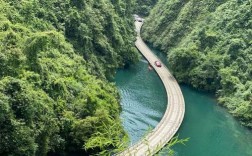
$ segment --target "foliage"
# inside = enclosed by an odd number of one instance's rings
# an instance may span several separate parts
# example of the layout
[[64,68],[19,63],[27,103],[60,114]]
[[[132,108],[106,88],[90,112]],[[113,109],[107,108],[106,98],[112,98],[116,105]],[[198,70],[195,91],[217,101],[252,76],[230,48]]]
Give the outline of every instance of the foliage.
[[157,2],[159,0],[136,0],[136,3],[134,8],[136,9],[133,11],[137,14],[141,15],[142,16],[148,16],[151,10]]
[[25,0],[21,1],[15,0],[0,0],[0,116],[0,155],[34,155],[61,154],[79,152],[83,154],[97,154],[101,152],[105,154],[113,152],[125,147],[124,143],[127,136],[123,130],[119,116],[120,110],[118,93],[114,85],[108,82],[106,78],[112,78],[116,69],[135,62],[138,56],[133,43],[134,39],[133,24],[130,19],[132,13],[130,9],[131,1],[88,0],[59,0],[43,1],[35,0],[31,1]]
[[203,1],[190,0],[184,1],[176,0],[172,1],[160,0],[151,12],[150,17],[144,22],[146,23],[143,27],[143,38],[168,54],[168,59],[174,74],[180,82],[190,84],[197,88],[216,92],[219,98],[219,102],[228,108],[233,115],[239,118],[242,124],[252,128],[252,92],[251,88],[252,78],[252,45],[252,3],[248,0],[223,0],[219,1],[215,0]]
[[177,136],[176,136],[174,136],[167,144],[162,150],[163,151],[161,151],[156,155],[161,155],[168,154],[166,155],[171,156],[175,155],[175,153],[173,149],[171,148],[178,144],[186,145],[186,141],[187,143],[190,139],[191,138],[180,139],[178,134]]
[[76,51],[83,56],[87,63],[88,67],[96,70],[90,70],[90,73],[102,78],[108,78],[113,77],[115,70],[119,67],[123,67],[137,61],[138,57],[136,50],[133,43],[135,39],[133,31],[133,22],[130,21],[131,12],[126,10],[131,1],[111,2],[108,0],[92,0],[88,1],[78,0],[80,1],[72,0],[63,1],[59,0],[45,1],[41,2],[37,0],[30,2],[29,1],[15,2],[13,5],[19,13],[21,17],[26,19],[22,20],[28,22],[28,27],[32,26],[41,31],[56,29],[59,31],[64,31],[66,37],[73,45]]

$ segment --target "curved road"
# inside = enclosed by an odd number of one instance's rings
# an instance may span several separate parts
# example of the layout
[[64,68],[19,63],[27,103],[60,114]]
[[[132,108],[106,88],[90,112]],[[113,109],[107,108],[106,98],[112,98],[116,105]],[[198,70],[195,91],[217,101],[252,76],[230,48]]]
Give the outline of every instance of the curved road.
[[179,128],[183,120],[185,111],[185,107],[183,95],[177,82],[162,62],[162,67],[156,67],[154,63],[157,59],[161,62],[151,51],[141,38],[140,33],[141,27],[143,23],[135,21],[135,23],[137,34],[137,39],[135,44],[138,49],[153,67],[159,76],[163,83],[165,87],[167,95],[168,100],[167,107],[166,111],[163,117],[157,126],[142,140],[136,144],[130,147],[118,155],[123,156],[139,156],[152,155],[156,153],[169,142],[171,138],[175,135]]

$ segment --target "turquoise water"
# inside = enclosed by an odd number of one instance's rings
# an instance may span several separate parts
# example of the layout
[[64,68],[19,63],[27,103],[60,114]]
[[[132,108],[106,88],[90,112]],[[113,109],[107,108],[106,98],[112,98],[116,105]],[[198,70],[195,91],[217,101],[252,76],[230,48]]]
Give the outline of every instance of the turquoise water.
[[[210,94],[197,91],[187,86],[181,86],[182,91],[185,99],[186,107],[186,111],[184,120],[180,129],[178,132],[180,138],[185,138],[190,137],[190,141],[186,143],[186,146],[182,145],[177,145],[173,148],[176,156],[247,156],[252,155],[252,132],[241,126],[239,124],[226,110],[218,105],[214,96]],[[121,117],[125,129],[128,133],[130,137],[130,144],[134,144],[138,141],[147,133],[149,129],[154,127],[160,120],[166,108],[167,101],[164,88],[156,73],[148,70],[148,64],[143,58],[140,62],[128,69],[118,71],[116,75],[115,81],[121,95],[121,100],[122,110]],[[165,56],[157,51],[155,51],[162,60],[165,60]],[[161,155],[167,155],[167,151],[163,150]]]
[[128,69],[123,70],[119,70],[116,75],[116,84],[118,87],[122,98],[121,99],[122,112],[121,115],[125,129],[128,133],[131,141],[130,144],[133,144],[145,135],[148,131],[156,126],[161,119],[165,111],[166,107],[166,100],[165,90],[162,83],[159,78],[154,71],[148,71],[148,63],[143,58],[139,63],[133,66]]
[[181,145],[177,145],[173,148],[178,156],[247,156],[252,155],[252,133],[248,130],[243,127],[223,108],[217,105],[216,100],[213,96],[203,93],[194,90],[186,86],[182,86],[182,89],[186,103],[186,112],[184,120],[182,125],[178,133],[180,138],[185,138],[190,137],[190,141],[186,143],[186,146]]

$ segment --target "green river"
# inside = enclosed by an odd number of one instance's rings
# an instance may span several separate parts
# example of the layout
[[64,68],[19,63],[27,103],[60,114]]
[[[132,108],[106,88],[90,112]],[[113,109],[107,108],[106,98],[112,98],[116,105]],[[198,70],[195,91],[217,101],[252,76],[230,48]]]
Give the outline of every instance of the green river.
[[[241,126],[239,124],[226,110],[218,105],[215,97],[211,94],[197,91],[187,86],[181,85],[181,87],[185,100],[186,109],[183,123],[178,132],[180,138],[190,138],[186,145],[176,145],[173,148],[176,156],[247,156],[252,155],[252,132]],[[166,97],[166,93],[161,81],[156,73],[148,70],[148,64],[146,60],[142,58],[137,64],[127,69],[121,70],[118,71],[115,78],[116,85],[120,91],[122,111],[121,116],[125,130],[127,131],[130,138],[130,144],[133,144],[140,140],[150,129],[156,126],[161,119],[166,109],[167,100]],[[161,53],[154,50],[157,55],[165,62],[165,56]],[[159,155],[167,155],[167,153],[164,149]]]

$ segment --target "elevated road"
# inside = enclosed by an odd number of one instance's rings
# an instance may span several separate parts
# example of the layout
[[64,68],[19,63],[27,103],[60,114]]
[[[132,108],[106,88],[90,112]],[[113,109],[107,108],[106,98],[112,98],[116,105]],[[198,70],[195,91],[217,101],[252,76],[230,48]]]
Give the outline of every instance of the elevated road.
[[[171,138],[175,135],[179,128],[183,120],[185,111],[185,105],[183,95],[179,86],[176,80],[162,62],[152,52],[141,38],[140,33],[141,27],[143,23],[135,21],[135,23],[137,34],[137,39],[135,43],[136,47],[152,66],[159,76],[164,85],[167,95],[168,100],[167,107],[166,111],[163,117],[157,126],[144,138],[136,144],[130,147],[118,155],[121,156],[141,156],[152,155],[156,153],[169,142]],[[162,63],[162,67],[157,67],[154,62],[157,60]]]

